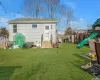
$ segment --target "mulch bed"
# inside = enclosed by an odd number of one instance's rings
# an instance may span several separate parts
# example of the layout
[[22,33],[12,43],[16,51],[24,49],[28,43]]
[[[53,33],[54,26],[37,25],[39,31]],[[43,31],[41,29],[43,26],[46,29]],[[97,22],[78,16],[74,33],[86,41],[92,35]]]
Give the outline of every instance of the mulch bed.
[[92,64],[92,66],[91,67],[86,69],[82,68],[82,70],[83,70],[94,76],[98,78],[100,78],[100,64],[97,63],[97,61],[93,61]]

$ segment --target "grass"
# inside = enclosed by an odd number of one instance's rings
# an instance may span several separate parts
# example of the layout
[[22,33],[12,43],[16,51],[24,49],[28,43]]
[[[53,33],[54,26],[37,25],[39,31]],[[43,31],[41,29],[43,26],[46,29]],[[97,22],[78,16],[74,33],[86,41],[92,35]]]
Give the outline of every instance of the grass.
[[84,47],[82,49],[78,49],[77,50],[76,45],[72,44],[62,44],[61,43],[60,48],[56,49],[24,49],[8,50],[0,49],[0,80],[91,80],[92,76],[86,72],[85,72],[81,69],[80,68],[81,65],[84,64],[85,60],[81,55],[83,53],[88,53],[90,48]]

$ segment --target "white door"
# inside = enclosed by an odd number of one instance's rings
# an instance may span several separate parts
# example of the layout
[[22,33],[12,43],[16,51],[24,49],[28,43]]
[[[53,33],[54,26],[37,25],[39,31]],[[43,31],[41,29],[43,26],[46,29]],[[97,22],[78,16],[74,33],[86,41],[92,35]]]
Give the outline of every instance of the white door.
[[50,32],[49,34],[50,31],[49,26],[45,26],[44,33],[44,41],[49,41],[50,39]]

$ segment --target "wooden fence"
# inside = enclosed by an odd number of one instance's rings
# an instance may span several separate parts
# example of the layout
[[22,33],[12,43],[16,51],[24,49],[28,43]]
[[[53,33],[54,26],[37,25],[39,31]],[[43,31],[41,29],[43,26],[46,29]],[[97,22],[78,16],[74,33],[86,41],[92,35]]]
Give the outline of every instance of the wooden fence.
[[63,39],[67,40],[63,42],[68,42],[77,43],[77,44],[87,37],[88,37],[88,35],[82,34],[78,34],[74,35],[67,35],[66,38]]
[[6,48],[8,45],[8,38],[5,36],[0,36],[0,48]]

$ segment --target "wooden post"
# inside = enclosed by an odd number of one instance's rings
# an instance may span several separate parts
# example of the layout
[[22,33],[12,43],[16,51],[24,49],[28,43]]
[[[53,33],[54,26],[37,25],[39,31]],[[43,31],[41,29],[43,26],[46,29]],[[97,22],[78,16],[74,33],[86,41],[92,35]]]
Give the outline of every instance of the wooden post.
[[100,43],[96,42],[95,43],[95,47],[97,58],[98,64],[100,64]]

